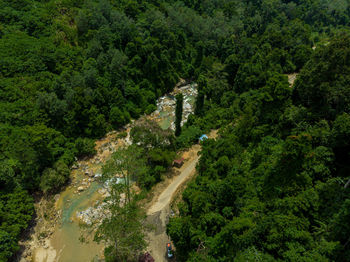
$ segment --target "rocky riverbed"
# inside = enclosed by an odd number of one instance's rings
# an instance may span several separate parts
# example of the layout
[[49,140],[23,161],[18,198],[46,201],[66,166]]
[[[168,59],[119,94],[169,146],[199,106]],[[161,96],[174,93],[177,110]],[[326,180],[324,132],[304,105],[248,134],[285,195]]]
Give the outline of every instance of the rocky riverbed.
[[[48,199],[44,198],[37,202],[35,206],[37,216],[34,222],[35,226],[31,228],[30,237],[20,243],[23,249],[21,257],[16,260],[21,262],[30,261],[40,262],[61,261],[90,261],[98,257],[102,257],[103,246],[97,244],[90,240],[88,243],[82,243],[79,239],[82,235],[81,229],[79,225],[81,223],[90,225],[100,220],[106,215],[101,211],[103,208],[103,200],[108,194],[108,185],[103,185],[98,181],[101,176],[101,170],[102,166],[117,149],[131,144],[130,131],[135,122],[134,121],[129,124],[119,131],[114,131],[107,134],[103,139],[96,141],[96,148],[97,153],[93,158],[79,160],[72,166],[71,181],[69,185],[59,194]],[[151,114],[143,117],[158,122],[163,129],[169,128],[174,129],[175,107],[175,95],[181,92],[184,96],[183,119],[183,123],[187,120],[188,116],[193,112],[195,97],[197,93],[196,84],[186,84],[182,82],[175,88],[173,92],[158,99],[157,104],[157,110]]]
[[195,98],[197,95],[197,85],[193,83],[183,86],[179,88],[175,88],[173,92],[165,96],[159,98],[157,102],[157,110],[152,113],[149,118],[158,122],[163,129],[171,128],[174,132],[175,126],[174,122],[175,118],[175,111],[176,101],[175,97],[177,93],[182,93],[184,98],[183,103],[183,115],[181,124],[183,125],[187,120],[189,115],[193,113],[194,107]]

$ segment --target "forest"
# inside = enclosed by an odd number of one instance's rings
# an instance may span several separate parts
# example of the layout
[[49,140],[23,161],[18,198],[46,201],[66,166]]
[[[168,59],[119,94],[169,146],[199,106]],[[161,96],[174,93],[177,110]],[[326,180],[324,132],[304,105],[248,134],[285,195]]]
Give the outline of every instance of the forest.
[[[175,0],[0,0],[0,261],[10,260],[19,248],[18,241],[34,217],[34,198],[57,193],[69,180],[70,166],[78,158],[94,155],[94,141],[110,131],[121,127],[131,120],[154,111],[157,98],[173,89],[180,77],[199,83],[195,112],[183,127],[169,150],[150,153],[149,158],[152,167],[168,165],[173,151],[191,145],[199,134],[220,127],[220,139],[204,142],[197,175],[184,192],[177,216],[170,220],[167,230],[176,248],[176,256],[181,261],[350,261],[350,187],[349,183],[350,115],[350,4],[348,0],[245,0]],[[143,176],[141,186],[148,189],[160,180],[159,172],[152,170]],[[295,82],[291,87],[286,74],[299,73]]]

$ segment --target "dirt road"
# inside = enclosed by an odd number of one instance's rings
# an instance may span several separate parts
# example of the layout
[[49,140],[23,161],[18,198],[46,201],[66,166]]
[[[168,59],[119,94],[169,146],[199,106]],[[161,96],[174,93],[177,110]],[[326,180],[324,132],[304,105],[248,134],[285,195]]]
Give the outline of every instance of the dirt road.
[[190,174],[194,172],[197,163],[199,158],[200,157],[196,156],[188,162],[186,166],[182,171],[181,169],[181,174],[175,178],[173,182],[164,190],[158,198],[157,202],[154,203],[148,211],[148,215],[155,213],[164,209],[169,204],[171,200],[173,195],[179,186],[187,179]]
[[186,153],[187,160],[183,166],[179,170],[180,174],[174,178],[164,190],[160,193],[156,199],[148,209],[147,213],[148,217],[147,219],[149,223],[155,227],[154,231],[148,233],[149,245],[149,251],[155,260],[157,262],[167,261],[166,254],[166,243],[170,241],[170,240],[166,234],[166,225],[168,222],[170,211],[170,204],[173,197],[177,190],[189,177],[195,173],[195,168],[199,158],[197,154],[200,149],[200,145],[195,145]]
[[[185,183],[191,176],[195,174],[195,168],[199,158],[198,153],[201,149],[201,145],[195,145],[181,156],[185,159],[184,165],[179,170],[180,174],[170,181],[166,181],[163,183],[168,183],[166,187],[162,189],[160,193],[155,192],[155,198],[147,210],[147,219],[148,223],[154,226],[155,230],[148,233],[149,246],[148,250],[155,260],[155,262],[162,262],[167,261],[166,252],[166,243],[170,241],[169,237],[166,234],[166,226],[169,220],[170,208],[170,204],[174,196],[183,183]],[[213,130],[208,136],[210,138],[217,138],[217,130]]]

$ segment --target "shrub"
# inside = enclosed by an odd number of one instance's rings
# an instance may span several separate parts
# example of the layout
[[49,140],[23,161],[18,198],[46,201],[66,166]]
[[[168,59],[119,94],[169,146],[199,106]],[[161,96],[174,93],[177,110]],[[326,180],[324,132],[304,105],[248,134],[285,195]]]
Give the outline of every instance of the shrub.
[[116,128],[120,127],[121,126],[127,122],[125,118],[125,116],[123,112],[117,107],[113,107],[110,111],[110,113],[109,120],[113,127]]
[[182,131],[181,135],[176,138],[176,144],[177,148],[185,148],[190,146],[198,141],[198,139],[202,133],[201,129],[200,128],[195,126],[191,126],[187,127],[185,126]]
[[146,109],[145,112],[147,115],[152,113],[153,112],[157,109],[156,105],[152,104],[149,104]]
[[77,152],[77,154],[76,152],[77,157],[90,156],[94,155],[96,152],[95,148],[95,144],[94,140],[86,138],[77,138],[75,142],[75,148]]
[[128,132],[124,131],[120,133],[115,137],[118,139],[122,138],[126,138],[127,137],[127,133]]
[[49,168],[45,169],[41,178],[40,186],[41,190],[45,193],[53,193],[55,192],[59,189],[67,182],[69,175],[70,171],[67,165],[62,161],[58,161],[55,165],[54,168]]

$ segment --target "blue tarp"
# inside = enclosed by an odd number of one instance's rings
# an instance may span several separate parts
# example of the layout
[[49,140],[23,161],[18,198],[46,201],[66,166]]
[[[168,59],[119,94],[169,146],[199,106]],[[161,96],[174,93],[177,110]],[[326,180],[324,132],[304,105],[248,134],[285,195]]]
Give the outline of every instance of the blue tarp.
[[208,136],[204,134],[198,139],[201,141],[206,140],[204,139],[208,139]]

